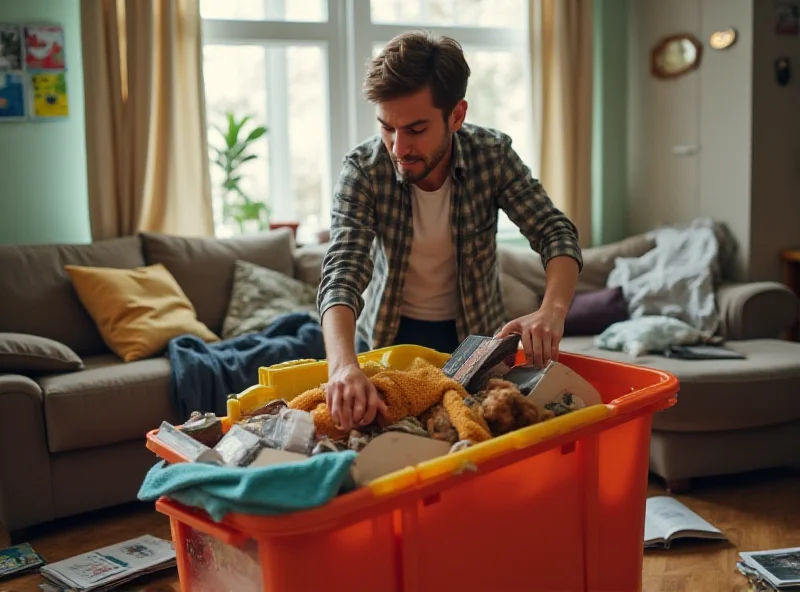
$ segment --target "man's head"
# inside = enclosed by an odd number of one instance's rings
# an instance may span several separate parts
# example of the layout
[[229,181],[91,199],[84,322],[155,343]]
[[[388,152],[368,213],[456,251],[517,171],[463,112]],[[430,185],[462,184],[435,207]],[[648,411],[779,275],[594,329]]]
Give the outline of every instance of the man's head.
[[460,46],[455,40],[447,37],[436,37],[420,32],[404,33],[391,40],[370,65],[364,84],[364,97],[378,106],[378,118],[381,124],[383,141],[392,158],[397,174],[412,184],[426,178],[449,153],[452,136],[461,126],[466,114],[467,104],[464,98],[470,71]]

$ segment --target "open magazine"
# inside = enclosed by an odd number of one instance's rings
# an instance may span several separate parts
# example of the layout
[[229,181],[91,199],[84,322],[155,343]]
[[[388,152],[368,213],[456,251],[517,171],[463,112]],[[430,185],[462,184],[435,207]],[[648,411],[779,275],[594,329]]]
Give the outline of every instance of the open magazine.
[[709,523],[676,499],[668,496],[655,496],[647,499],[646,504],[644,543],[645,548],[655,547],[668,548],[674,540],[685,538],[708,539],[718,539],[725,540],[725,536],[720,530]]
[[176,558],[174,548],[171,542],[148,535],[143,536],[44,566],[40,571],[46,581],[40,587],[44,592],[79,591],[102,591],[116,589],[123,583],[147,574],[176,565]]

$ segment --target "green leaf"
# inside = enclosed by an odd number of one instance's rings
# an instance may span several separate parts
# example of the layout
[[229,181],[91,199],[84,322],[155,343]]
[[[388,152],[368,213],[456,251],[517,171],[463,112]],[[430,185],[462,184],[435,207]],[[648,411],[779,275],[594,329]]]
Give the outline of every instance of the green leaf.
[[267,133],[267,128],[263,126],[258,126],[252,130],[245,140],[245,144],[248,144],[253,141],[261,137]]
[[251,160],[258,158],[258,155],[252,154],[250,154],[238,161],[238,164],[242,164]]

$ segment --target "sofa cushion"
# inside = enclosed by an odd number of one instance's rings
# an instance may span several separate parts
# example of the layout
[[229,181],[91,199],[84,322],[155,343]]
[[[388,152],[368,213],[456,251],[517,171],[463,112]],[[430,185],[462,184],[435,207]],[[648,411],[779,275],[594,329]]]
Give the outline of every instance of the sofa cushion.
[[53,453],[105,445],[140,438],[143,447],[146,432],[158,428],[162,421],[177,422],[170,400],[170,366],[167,356],[126,363],[110,353],[106,355],[84,358],[85,371],[37,378],[44,395],[44,409],[49,449]]
[[234,274],[235,262],[240,259],[290,275],[294,275],[294,262],[293,258],[294,240],[289,227],[254,235],[234,238],[183,237],[156,233],[142,233],[143,250],[147,264],[161,263],[168,269],[195,307],[198,319],[216,334],[220,334],[229,301]]
[[15,333],[0,333],[0,372],[25,374],[72,371],[80,370],[83,366],[81,358],[68,346],[53,340],[34,335]]
[[531,288],[515,277],[508,273],[501,272],[501,288],[504,305],[508,320],[512,320],[536,311],[539,306],[539,297]]
[[653,415],[653,429],[677,431],[700,431],[731,430],[767,426],[800,419],[800,343],[769,339],[726,342],[724,346],[745,355],[746,359],[706,360],[686,360],[655,355],[645,355],[635,359],[623,352],[609,351],[595,348],[592,337],[564,337],[559,350],[589,356],[659,369],[674,374],[680,382],[678,404]]
[[565,319],[564,335],[595,335],[601,333],[615,323],[629,319],[628,307],[621,287],[615,287],[578,293],[574,297],[569,310]]
[[233,286],[228,309],[223,323],[222,338],[227,339],[251,332],[257,332],[266,328],[282,315],[293,312],[307,312],[317,319],[316,295],[318,291],[315,287],[273,270],[240,260],[236,264]]
[[330,244],[322,244],[318,245],[305,245],[295,250],[293,254],[295,271],[295,278],[301,281],[314,286],[318,286],[321,280],[321,276],[322,264],[329,245]]
[[162,264],[158,264],[127,270],[94,267],[66,266],[80,299],[91,315],[110,349],[125,361],[129,362],[149,357],[163,352],[172,338],[185,334],[194,335],[208,342],[218,341],[219,337],[197,320],[194,308],[175,280]]
[[[618,242],[600,246],[586,248],[582,250],[584,264],[579,279],[576,292],[580,293],[605,288],[607,279],[617,257],[639,257],[653,248],[655,242],[643,235],[634,235]],[[528,247],[516,247],[502,244],[498,249],[498,257],[502,271],[514,277],[541,297],[544,293],[546,281],[546,274],[539,255]]]
[[127,237],[96,242],[88,245],[68,245],[64,244],[44,245],[0,246],[0,273],[4,286],[0,293],[0,331],[38,335],[65,344],[81,356],[94,355],[108,351],[92,319],[75,294],[70,278],[64,268],[66,264],[123,268],[133,268],[144,264],[139,237]]

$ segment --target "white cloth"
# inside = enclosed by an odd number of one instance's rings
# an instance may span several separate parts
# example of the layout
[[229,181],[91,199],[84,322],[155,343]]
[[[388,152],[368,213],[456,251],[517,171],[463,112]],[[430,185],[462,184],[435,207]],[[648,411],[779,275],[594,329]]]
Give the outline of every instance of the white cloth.
[[450,213],[452,182],[450,176],[437,191],[427,192],[412,185],[413,242],[403,289],[402,315],[419,320],[436,321],[456,319],[458,302],[457,264],[455,247],[453,243]]
[[643,256],[635,258],[617,258],[607,281],[607,287],[621,286],[628,305],[629,315],[633,319],[647,315],[661,315],[680,319],[695,328],[708,334],[714,334],[720,322],[716,301],[716,288],[734,248],[723,228],[707,218],[698,218],[686,226],[665,227],[654,230],[649,234],[655,241],[655,247]]

